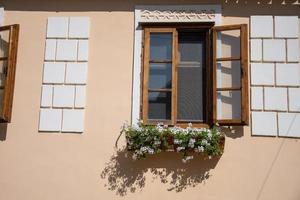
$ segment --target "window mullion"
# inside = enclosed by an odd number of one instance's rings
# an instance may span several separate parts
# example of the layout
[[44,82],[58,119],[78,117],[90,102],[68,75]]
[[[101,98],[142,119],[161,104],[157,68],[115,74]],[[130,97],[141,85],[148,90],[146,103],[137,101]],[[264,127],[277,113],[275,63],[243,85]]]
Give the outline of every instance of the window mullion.
[[247,29],[247,25],[243,24],[242,26],[241,24],[240,37],[241,61],[241,86],[242,87],[241,94],[241,119],[244,124],[249,124],[249,120],[248,111],[249,107],[248,89],[248,46],[247,38],[248,36]]
[[150,51],[149,53],[150,43],[150,32],[148,28],[146,28],[145,30],[144,41],[145,39],[144,46],[144,51],[143,76],[143,84],[142,88],[143,92],[143,99],[142,103],[143,109],[142,115],[143,113],[143,119],[145,123],[148,123],[148,90],[149,72],[149,57]]
[[174,27],[173,32],[173,41],[172,58],[172,109],[171,116],[172,124],[175,125],[177,120],[177,65],[178,59],[177,61],[178,45],[178,34],[176,29]]

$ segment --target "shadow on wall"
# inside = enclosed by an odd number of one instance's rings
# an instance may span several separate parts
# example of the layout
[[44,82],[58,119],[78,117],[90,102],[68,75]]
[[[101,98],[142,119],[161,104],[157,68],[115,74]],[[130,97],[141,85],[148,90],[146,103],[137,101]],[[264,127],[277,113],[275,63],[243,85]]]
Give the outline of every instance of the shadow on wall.
[[117,195],[124,196],[129,193],[133,193],[137,191],[141,191],[146,185],[146,177],[152,181],[159,181],[165,185],[168,191],[180,192],[190,187],[194,187],[210,178],[210,170],[215,168],[220,158],[205,159],[203,156],[194,156],[194,158],[191,162],[184,164],[181,159],[181,155],[173,152],[164,152],[157,155],[148,156],[145,160],[140,160],[134,161],[131,157],[130,153],[127,152],[125,148],[116,152],[116,154],[112,156],[110,160],[106,165],[101,174],[102,179],[106,180],[105,187],[112,191],[116,192]]
[[221,132],[223,132],[227,138],[228,137],[234,139],[239,138],[244,136],[244,127],[242,126],[233,126],[231,127],[221,127]]
[[5,141],[6,140],[7,128],[7,124],[5,123],[0,123],[0,141]]
[[[111,11],[109,12],[118,11],[133,11],[135,5],[148,5],[189,4],[221,4],[224,10],[222,12],[224,16],[248,16],[255,13],[258,14],[270,14],[274,8],[279,14],[289,14],[292,9],[294,13],[298,11],[299,7],[299,0],[229,0],[184,0],[186,1],[178,0],[173,0],[172,2],[169,0],[126,0],[128,1],[120,0],[109,1],[105,0],[72,0],[71,5],[68,0],[53,0],[49,1],[33,0],[27,0],[25,5],[21,0],[2,0],[1,5],[5,7],[5,10],[33,11],[52,11],[56,12],[63,11]],[[245,7],[248,9],[240,9]],[[277,9],[279,8],[285,8],[283,9]]]

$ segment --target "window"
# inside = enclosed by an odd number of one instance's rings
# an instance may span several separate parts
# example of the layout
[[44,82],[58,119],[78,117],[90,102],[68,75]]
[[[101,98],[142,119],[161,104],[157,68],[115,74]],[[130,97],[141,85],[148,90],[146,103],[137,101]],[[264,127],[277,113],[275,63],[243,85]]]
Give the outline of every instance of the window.
[[180,125],[185,126],[191,122],[196,125],[200,126],[208,126],[218,122],[221,125],[243,125],[248,124],[248,74],[247,25],[216,26],[212,23],[204,23],[206,24],[186,25],[176,25],[171,24],[165,25],[144,25],[143,62],[142,99],[141,113],[143,121],[147,124],[155,124],[159,122],[169,125]]
[[18,39],[19,29],[19,25],[15,24],[17,25],[12,25],[0,27],[0,122],[10,122],[11,119],[12,105],[13,98],[14,82],[16,66],[17,53]]

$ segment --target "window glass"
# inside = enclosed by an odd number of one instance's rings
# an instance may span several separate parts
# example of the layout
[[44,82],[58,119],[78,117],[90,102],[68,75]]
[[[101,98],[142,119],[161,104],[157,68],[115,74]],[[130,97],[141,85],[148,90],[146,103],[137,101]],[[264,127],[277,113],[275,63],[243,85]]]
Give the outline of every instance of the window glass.
[[150,61],[171,61],[172,55],[172,33],[151,33],[150,36]]
[[220,120],[237,119],[238,121],[241,117],[241,106],[240,108],[241,102],[241,92],[239,91],[219,91],[217,94],[217,108],[219,111],[217,117]]
[[9,30],[4,30],[0,32],[0,58],[3,58],[8,56],[8,52],[9,40]]
[[179,32],[178,37],[178,50],[179,60],[177,72],[177,121],[203,121],[204,119],[204,79],[203,79],[205,71],[205,42],[206,44],[205,36],[205,32]]
[[170,63],[150,63],[149,66],[149,88],[152,89],[159,89],[168,88],[168,89],[172,87],[172,64]]
[[218,54],[217,58],[232,57],[240,57],[240,31],[239,29],[237,30],[228,30],[220,31],[219,33],[221,41],[221,52],[217,52]]
[[149,92],[148,99],[149,103],[148,101],[149,106],[148,115],[149,120],[167,120],[171,119],[171,92]]
[[217,62],[218,71],[217,76],[217,86],[218,88],[231,87],[241,87],[241,65],[239,60],[235,61],[221,61]]

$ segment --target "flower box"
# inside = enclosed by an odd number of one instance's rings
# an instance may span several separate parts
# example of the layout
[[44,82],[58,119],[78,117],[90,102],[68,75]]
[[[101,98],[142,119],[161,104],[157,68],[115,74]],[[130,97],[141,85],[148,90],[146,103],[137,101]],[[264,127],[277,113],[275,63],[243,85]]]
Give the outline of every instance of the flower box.
[[129,125],[125,124],[122,129],[126,136],[127,148],[128,151],[132,152],[132,159],[140,159],[145,158],[147,154],[157,154],[163,151],[174,151],[183,154],[183,162],[187,162],[187,161],[192,159],[194,153],[202,154],[210,158],[214,156],[221,156],[224,150],[225,139],[224,135],[220,132],[218,127],[213,127],[212,129],[202,128],[194,128],[191,123],[187,128],[173,127],[164,126],[163,124],[157,124],[156,126],[152,126],[144,125],[141,121],[136,125]]

